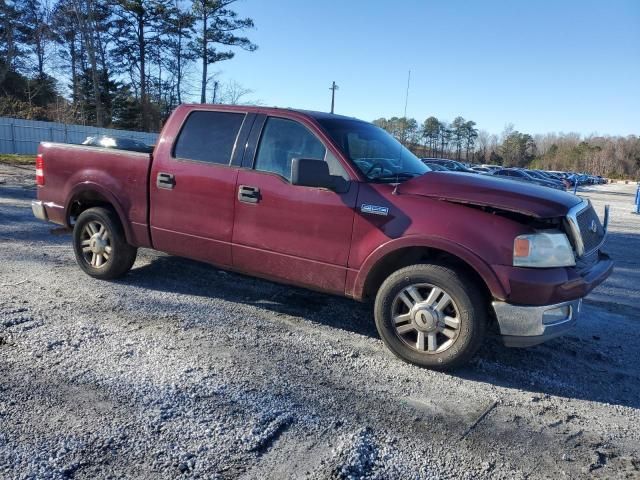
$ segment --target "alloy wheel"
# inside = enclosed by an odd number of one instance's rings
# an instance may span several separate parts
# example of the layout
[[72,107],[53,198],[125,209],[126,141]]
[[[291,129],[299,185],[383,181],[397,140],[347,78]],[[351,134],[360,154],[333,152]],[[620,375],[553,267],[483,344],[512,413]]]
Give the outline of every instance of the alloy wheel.
[[396,334],[407,346],[421,353],[434,354],[443,352],[451,347],[459,336],[461,323],[459,309],[449,294],[442,289],[434,285],[424,283],[411,285],[404,288],[396,295],[392,303],[392,318]]
[[111,237],[107,228],[101,222],[94,220],[90,220],[83,228],[81,235],[81,247],[84,260],[94,268],[103,268],[107,265],[111,258],[112,248]]

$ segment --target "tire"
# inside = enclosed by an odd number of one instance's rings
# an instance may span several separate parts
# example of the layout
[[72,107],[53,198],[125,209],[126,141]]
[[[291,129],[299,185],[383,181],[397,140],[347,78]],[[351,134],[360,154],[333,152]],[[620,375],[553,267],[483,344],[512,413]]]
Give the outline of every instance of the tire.
[[94,278],[106,280],[120,277],[130,270],[136,259],[137,249],[127,243],[121,223],[114,211],[101,207],[89,208],[81,213],[76,222],[73,232],[73,245],[77,263],[83,271]]
[[384,281],[377,293],[374,310],[376,327],[386,346],[398,357],[410,363],[436,370],[444,370],[456,368],[469,361],[481,345],[486,331],[487,317],[483,295],[470,278],[448,266],[433,264],[417,264],[396,271]]

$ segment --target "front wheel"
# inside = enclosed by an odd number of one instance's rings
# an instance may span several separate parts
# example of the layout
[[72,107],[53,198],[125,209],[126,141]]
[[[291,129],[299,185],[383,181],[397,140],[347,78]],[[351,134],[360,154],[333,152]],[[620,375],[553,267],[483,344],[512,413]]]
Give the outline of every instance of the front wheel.
[[443,370],[457,367],[468,361],[476,352],[484,337],[487,320],[483,296],[472,280],[462,273],[443,265],[417,264],[398,270],[387,278],[377,293],[374,312],[377,330],[386,345],[395,355],[408,362],[424,367]]
[[81,269],[90,276],[100,279],[112,279],[121,276],[132,268],[136,258],[137,249],[127,244],[123,229],[118,218],[112,210],[99,207],[94,207],[86,210],[80,214],[74,227],[73,236],[73,243],[76,260]]

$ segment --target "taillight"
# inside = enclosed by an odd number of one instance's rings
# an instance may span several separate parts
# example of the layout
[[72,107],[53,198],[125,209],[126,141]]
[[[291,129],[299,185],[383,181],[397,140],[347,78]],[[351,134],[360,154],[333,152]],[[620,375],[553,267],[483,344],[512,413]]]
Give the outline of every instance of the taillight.
[[36,161],[36,184],[41,186],[45,184],[44,173],[44,160],[42,154],[37,154]]

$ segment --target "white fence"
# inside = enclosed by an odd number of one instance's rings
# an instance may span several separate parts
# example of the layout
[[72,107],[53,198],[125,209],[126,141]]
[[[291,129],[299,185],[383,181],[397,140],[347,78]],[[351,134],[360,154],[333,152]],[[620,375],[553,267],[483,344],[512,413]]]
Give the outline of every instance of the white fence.
[[81,144],[88,136],[105,135],[111,135],[139,140],[150,145],[154,145],[159,134],[153,133],[139,132],[77,125],[73,125],[51,122],[25,120],[6,117],[0,117],[0,154],[36,154],[39,142],[46,141]]

